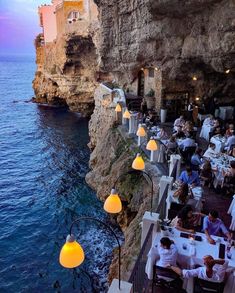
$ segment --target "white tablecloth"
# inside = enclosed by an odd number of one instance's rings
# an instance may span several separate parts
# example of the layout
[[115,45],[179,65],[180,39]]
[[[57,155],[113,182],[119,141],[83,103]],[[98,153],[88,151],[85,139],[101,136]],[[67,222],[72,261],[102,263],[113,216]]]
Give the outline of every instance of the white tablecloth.
[[[180,231],[173,229],[173,234],[169,232],[168,237],[173,240],[178,250],[178,257],[177,262],[182,266],[180,267],[188,269],[193,268],[196,264],[203,265],[203,256],[210,254],[213,258],[218,259],[219,257],[219,244],[213,245],[208,243],[206,239],[205,234],[201,233],[197,233],[196,235],[200,235],[204,241],[194,241],[194,245],[190,244],[190,240],[185,238],[180,237]],[[145,269],[146,274],[147,274],[149,279],[151,280],[153,276],[153,266],[156,262],[159,257],[157,248],[156,247],[160,240],[163,236],[159,231],[155,236],[153,241],[152,246],[148,254],[148,257]],[[225,257],[229,262],[230,273],[228,278],[224,289],[224,293],[230,293],[235,292],[235,278],[234,273],[231,272],[231,269],[235,270],[235,248],[233,247],[231,248],[232,258],[228,260],[226,254]],[[193,278],[188,280],[184,280],[184,287],[188,293],[193,291]],[[222,237],[211,236],[215,239],[220,238],[220,243],[226,244]],[[183,244],[187,244],[187,248],[184,251]]]
[[203,124],[200,134],[200,138],[201,137],[207,140],[208,142],[209,140],[209,134],[213,129],[214,127],[212,125],[208,124]]
[[233,111],[234,111],[233,107],[229,106],[225,107],[220,107],[219,110],[219,116],[222,120],[226,120],[234,118],[233,117]]
[[230,214],[232,218],[231,223],[229,228],[230,230],[235,231],[235,196],[234,194],[233,199],[231,203],[227,213]]
[[212,137],[210,140],[210,142],[214,143],[216,147],[215,150],[218,152],[222,152],[224,148],[226,140],[224,137],[218,138],[220,137]]
[[[201,201],[203,192],[201,187],[196,187],[192,189],[192,191],[194,198],[195,202],[195,206],[194,207],[196,211],[201,211],[202,209],[202,203]],[[173,195],[176,190],[176,189],[174,190],[169,190],[168,195],[166,201],[166,216],[168,213],[168,209],[169,211],[172,202],[179,203],[178,197],[174,197]]]

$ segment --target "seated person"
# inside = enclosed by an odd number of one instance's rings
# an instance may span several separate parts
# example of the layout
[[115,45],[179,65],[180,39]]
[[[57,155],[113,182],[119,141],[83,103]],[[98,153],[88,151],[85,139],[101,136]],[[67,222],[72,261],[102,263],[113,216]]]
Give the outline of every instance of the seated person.
[[183,127],[185,123],[184,117],[182,114],[180,117],[175,120],[174,125],[174,130],[177,131],[178,127]]
[[183,139],[179,145],[180,149],[182,149],[184,151],[186,147],[195,147],[196,145],[194,138],[193,140],[189,135],[184,139]]
[[213,143],[209,143],[209,147],[208,148],[205,152],[203,156],[203,157],[208,158],[212,157],[216,157],[220,154],[214,149],[216,149],[216,145]]
[[229,124],[229,127],[226,131],[225,136],[228,137],[233,135],[234,131],[234,124]]
[[192,166],[186,166],[186,170],[181,172],[181,174],[179,178],[180,184],[185,183],[192,186],[193,187],[200,185],[200,179],[197,171],[193,171],[191,167]]
[[168,136],[164,129],[161,127],[160,126],[159,131],[156,136],[157,136],[158,139],[163,139],[163,140],[168,138]]
[[222,137],[222,131],[221,127],[215,127],[213,131],[212,132],[212,137]]
[[233,134],[227,138],[225,145],[225,148],[224,149],[229,151],[234,144],[235,146],[235,134],[233,131]]
[[228,268],[228,262],[227,260],[219,259],[214,259],[212,256],[208,255],[203,257],[204,266],[203,267],[199,267],[195,269],[188,269],[190,270],[185,269],[181,270],[180,268],[172,266],[169,266],[173,271],[184,278],[188,279],[192,277],[197,277],[197,278],[213,282],[216,282],[220,283],[224,281],[227,268]]
[[222,174],[225,178],[225,176],[230,177],[235,177],[235,160],[233,161],[231,161],[230,164],[230,168],[225,172],[223,169]]
[[197,212],[193,212],[193,210],[191,206],[189,205],[187,205],[181,209],[176,217],[172,220],[171,225],[172,226],[173,226],[180,231],[191,233],[195,233],[195,227],[198,226],[199,221],[201,216],[203,216],[205,215]]
[[190,121],[186,121],[182,129],[182,130],[186,136],[188,136],[193,132],[194,128],[193,123]]
[[178,198],[179,203],[181,204],[185,204],[188,196],[189,191],[188,186],[189,185],[184,183],[180,185],[178,189],[174,192],[173,197]]
[[235,157],[235,146],[233,146],[229,152],[228,150],[228,155],[234,157]]
[[198,169],[199,169],[199,168],[202,164],[202,150],[201,148],[197,148],[195,151],[195,152],[191,158],[191,164]]
[[214,210],[212,210],[209,214],[209,215],[204,218],[203,223],[203,232],[206,234],[208,242],[211,244],[215,244],[216,243],[214,239],[211,236],[211,235],[220,236],[221,231],[228,239],[229,241],[231,238],[231,236],[224,224],[222,220],[218,218],[218,212]]
[[214,119],[213,115],[210,115],[204,120],[203,125],[214,125]]
[[185,135],[183,131],[182,132],[182,128],[183,127],[179,126],[176,131],[173,135],[176,139],[180,139],[185,137]]
[[169,140],[166,144],[167,149],[176,149],[178,146],[176,140],[174,136],[171,136]]
[[162,267],[166,267],[170,264],[171,265],[176,265],[176,262],[178,254],[177,249],[173,241],[171,240],[167,237],[162,237],[160,240],[160,246],[158,243],[157,247],[160,258],[161,259],[157,260],[156,265]]
[[214,120],[214,128],[221,127],[221,124],[219,119],[217,118],[215,119]]
[[210,187],[210,185],[212,181],[213,172],[211,164],[209,161],[205,161],[203,165],[202,166],[201,172],[200,173],[200,177],[204,182],[205,186],[207,183]]

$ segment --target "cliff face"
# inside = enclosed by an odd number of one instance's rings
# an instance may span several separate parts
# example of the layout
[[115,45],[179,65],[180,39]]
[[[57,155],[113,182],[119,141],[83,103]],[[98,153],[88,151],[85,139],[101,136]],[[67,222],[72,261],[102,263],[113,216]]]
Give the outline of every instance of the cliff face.
[[82,35],[68,34],[62,36],[53,43],[41,46],[40,42],[35,42],[37,55],[37,63],[38,67],[33,84],[36,97],[35,102],[46,103],[56,105],[67,105],[70,110],[79,112],[88,117],[93,111],[94,97],[93,99],[94,90],[97,85],[97,78],[96,74],[97,70],[97,58],[96,49],[92,39],[91,35]]
[[[99,16],[101,24],[101,45],[99,49],[101,61],[101,70],[111,72],[117,81],[124,86],[132,83],[141,67],[148,66],[158,67],[162,70],[163,82],[163,91],[167,92],[188,90],[200,96],[214,96],[225,99],[229,102],[233,101],[234,93],[232,89],[234,87],[235,45],[234,41],[235,37],[235,0],[192,0],[188,1],[174,0],[132,0],[128,1],[120,0],[96,0],[99,10]],[[192,80],[192,75],[197,75],[197,83]],[[224,73],[226,69],[234,69],[228,74]]]

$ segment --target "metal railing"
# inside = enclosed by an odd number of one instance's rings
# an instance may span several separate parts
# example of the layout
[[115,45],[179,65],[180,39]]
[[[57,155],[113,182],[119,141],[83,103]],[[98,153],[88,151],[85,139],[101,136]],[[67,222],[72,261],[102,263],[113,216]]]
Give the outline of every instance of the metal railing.
[[147,255],[151,247],[152,243],[152,234],[154,226],[154,224],[151,224],[142,247],[139,255],[132,272],[128,282],[132,283],[133,287],[132,292],[135,293],[142,293],[147,292],[146,289],[148,288],[149,280],[147,276],[147,274],[145,274],[145,268],[147,259]]
[[[151,224],[151,225],[145,239],[137,260],[134,266],[133,270],[129,279],[128,282],[132,283],[133,287],[133,293],[147,293],[149,287],[150,281],[147,276],[145,272],[145,268],[147,260],[147,255],[151,247],[152,243],[152,234],[154,226],[154,224]],[[165,188],[161,199],[156,211],[159,215],[160,220],[161,219],[165,219],[166,215],[166,201],[168,193],[169,184],[167,184]],[[170,175],[172,177],[176,178],[176,176],[178,160],[176,160],[172,171]]]

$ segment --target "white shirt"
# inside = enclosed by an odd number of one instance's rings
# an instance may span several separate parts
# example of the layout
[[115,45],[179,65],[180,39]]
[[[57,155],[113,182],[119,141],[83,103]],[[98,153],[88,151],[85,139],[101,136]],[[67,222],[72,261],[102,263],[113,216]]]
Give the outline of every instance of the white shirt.
[[158,247],[158,253],[160,257],[160,258],[156,263],[156,265],[163,267],[166,267],[170,265],[175,266],[176,266],[176,262],[178,254],[177,249],[175,245],[176,244],[171,244],[170,249],[166,249],[160,246],[162,245],[158,244],[157,249]]
[[203,123],[203,125],[214,125],[214,123],[213,119],[212,119],[209,117],[205,119]]
[[211,158],[209,157],[214,157],[218,155],[218,152],[217,151],[212,149],[212,148],[209,147],[205,152],[203,156],[204,157]]
[[174,129],[176,127],[183,126],[185,122],[185,120],[180,118],[177,118],[174,123]]
[[189,138],[186,138],[180,143],[179,147],[184,150],[186,147],[191,147],[196,146],[194,139]]
[[230,148],[234,143],[235,145],[235,135],[233,135],[229,137],[228,136],[225,146],[226,149],[230,149]]
[[228,266],[228,261],[225,261],[223,265],[215,264],[212,269],[213,271],[212,277],[210,278],[207,276],[206,271],[206,267],[200,267],[195,269],[187,270],[182,270],[183,277],[188,279],[189,278],[193,277],[197,277],[204,280],[215,282],[223,282],[225,276],[226,270]]

